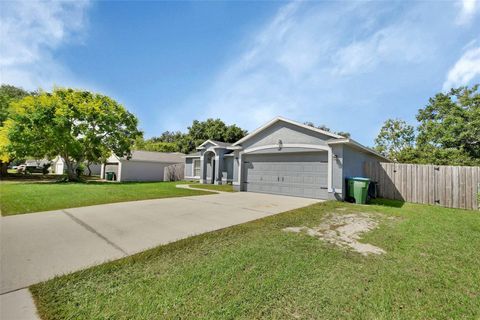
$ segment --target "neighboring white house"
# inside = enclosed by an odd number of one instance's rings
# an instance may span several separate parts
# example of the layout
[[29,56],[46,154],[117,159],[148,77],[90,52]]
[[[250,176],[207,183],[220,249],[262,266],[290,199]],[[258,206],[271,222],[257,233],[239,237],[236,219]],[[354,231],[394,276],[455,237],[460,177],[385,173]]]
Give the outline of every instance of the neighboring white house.
[[101,166],[101,177],[106,179],[106,173],[111,172],[115,173],[115,181],[160,181],[171,180],[173,178],[165,176],[172,172],[177,172],[182,176],[177,176],[174,180],[183,179],[184,163],[184,154],[180,153],[173,153],[155,152],[135,150],[128,159],[125,157],[118,157],[114,155],[107,159],[107,162]]
[[31,167],[42,167],[45,165],[51,164],[49,163],[51,162],[47,159],[28,159],[25,161],[25,165]]
[[[66,168],[65,162],[63,158],[59,156],[58,156],[52,160],[50,169],[52,173],[61,175],[61,174],[65,174]],[[91,171],[91,175],[98,176],[101,174],[101,169],[102,165],[100,164],[92,164],[89,166]],[[84,174],[88,174],[88,170],[89,169],[85,170]]]
[[52,160],[51,167],[51,172],[55,174],[63,174],[65,171],[65,162],[63,158],[59,156],[58,156]]

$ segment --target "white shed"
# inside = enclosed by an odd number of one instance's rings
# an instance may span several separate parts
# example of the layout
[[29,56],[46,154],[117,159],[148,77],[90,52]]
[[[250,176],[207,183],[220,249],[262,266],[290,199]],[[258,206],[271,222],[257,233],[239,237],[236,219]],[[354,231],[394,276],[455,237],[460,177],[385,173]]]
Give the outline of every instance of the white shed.
[[51,169],[52,173],[57,174],[59,175],[64,174],[66,168],[65,167],[65,162],[63,158],[59,156],[52,160],[52,162]]
[[183,173],[184,154],[180,153],[171,153],[157,152],[134,150],[128,159],[125,157],[118,157],[114,154],[108,159],[106,163],[102,165],[101,172],[101,177],[105,180],[107,172],[114,172],[116,181],[164,181],[170,179],[166,179],[165,174],[166,168],[176,165],[182,166],[181,172]]

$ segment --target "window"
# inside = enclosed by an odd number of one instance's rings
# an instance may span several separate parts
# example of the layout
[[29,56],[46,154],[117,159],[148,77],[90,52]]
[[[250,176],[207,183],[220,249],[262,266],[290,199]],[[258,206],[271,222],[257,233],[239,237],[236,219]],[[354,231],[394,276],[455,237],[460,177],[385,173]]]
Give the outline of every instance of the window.
[[198,177],[200,176],[200,161],[199,159],[195,159],[194,161],[193,159],[193,176]]

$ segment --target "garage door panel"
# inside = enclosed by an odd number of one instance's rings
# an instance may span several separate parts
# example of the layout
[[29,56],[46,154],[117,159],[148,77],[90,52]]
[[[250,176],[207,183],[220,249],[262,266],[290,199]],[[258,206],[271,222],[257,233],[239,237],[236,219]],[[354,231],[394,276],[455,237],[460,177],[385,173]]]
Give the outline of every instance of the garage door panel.
[[326,160],[327,159],[326,152],[319,152],[317,153],[289,154],[277,155],[247,155],[245,158],[245,187],[246,191],[261,192],[306,197],[326,199],[328,195],[327,190],[327,181],[328,177],[327,170],[328,166]]

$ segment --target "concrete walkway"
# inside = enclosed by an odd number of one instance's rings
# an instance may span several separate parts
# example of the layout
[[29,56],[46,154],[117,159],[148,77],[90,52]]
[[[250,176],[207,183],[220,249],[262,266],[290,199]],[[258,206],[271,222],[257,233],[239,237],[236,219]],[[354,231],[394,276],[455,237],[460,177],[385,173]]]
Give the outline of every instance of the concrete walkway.
[[195,185],[181,184],[175,186],[178,188],[185,189],[186,189],[202,191],[205,191],[217,193],[229,193],[229,192],[212,189],[200,188],[195,187]]
[[[61,275],[120,258],[160,245],[198,234],[223,228],[316,203],[319,200],[255,193],[237,192],[198,196],[127,202],[4,217],[0,218],[1,258],[0,300],[1,318],[9,319],[5,315],[28,311],[28,290],[22,290],[33,284]],[[23,310],[10,310],[21,303],[10,303],[15,297],[23,299]]]

